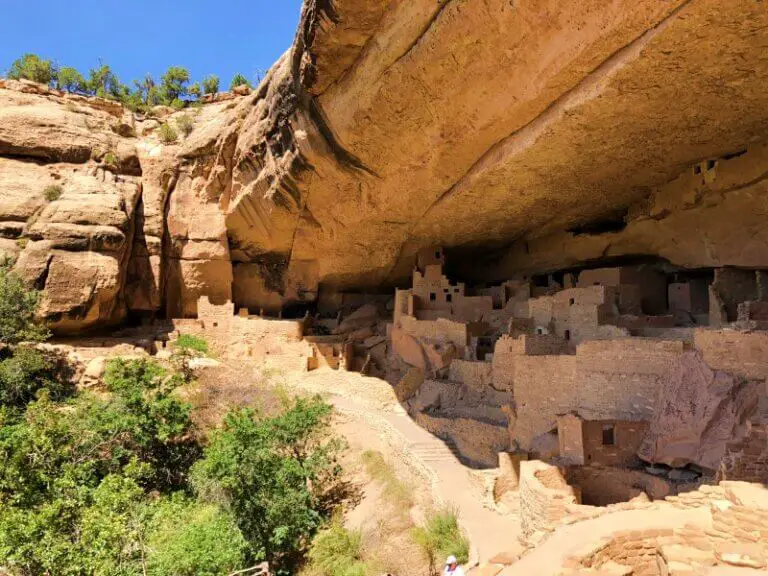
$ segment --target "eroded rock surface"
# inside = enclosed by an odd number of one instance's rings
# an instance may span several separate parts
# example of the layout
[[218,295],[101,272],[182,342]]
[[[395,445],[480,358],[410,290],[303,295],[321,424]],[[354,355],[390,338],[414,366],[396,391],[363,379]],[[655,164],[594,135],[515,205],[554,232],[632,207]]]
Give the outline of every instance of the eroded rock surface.
[[[754,0],[515,1],[423,0],[384,2],[306,0],[295,42],[252,93],[214,98],[193,114],[194,129],[188,138],[170,146],[159,141],[156,128],[179,113],[160,109],[154,118],[137,118],[112,102],[66,95],[26,82],[0,81],[0,251],[19,257],[18,267],[32,284],[55,290],[43,308],[57,330],[75,330],[117,322],[129,315],[195,316],[197,297],[272,311],[338,291],[389,287],[407,280],[419,248],[444,245],[468,280],[496,280],[520,273],[540,273],[608,258],[643,255],[661,257],[684,267],[727,266],[768,267],[765,230],[768,123],[768,13]],[[55,201],[44,200],[47,183],[62,185],[65,193]]]
[[638,453],[645,461],[679,467],[692,463],[707,469],[716,470],[722,460],[727,444],[745,436],[747,432],[746,419],[754,413],[763,384],[749,381],[726,373],[712,370],[698,352],[690,351],[685,353],[670,372],[669,377],[657,400],[649,428]]

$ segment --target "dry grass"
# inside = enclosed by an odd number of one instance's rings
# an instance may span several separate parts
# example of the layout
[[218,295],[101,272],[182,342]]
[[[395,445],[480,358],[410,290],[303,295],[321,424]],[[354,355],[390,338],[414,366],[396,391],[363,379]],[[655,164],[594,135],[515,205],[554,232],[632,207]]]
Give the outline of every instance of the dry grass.
[[399,478],[393,465],[387,461],[381,452],[368,450],[360,456],[366,473],[370,480],[381,487],[381,497],[385,505],[378,508],[378,516],[372,526],[368,526],[363,535],[363,556],[368,566],[375,567],[378,573],[388,573],[397,576],[420,574],[427,574],[428,567],[419,547],[412,539],[411,532],[414,526],[411,516],[411,510],[416,503],[415,487]]
[[253,371],[223,365],[216,368],[209,368],[202,371],[195,382],[184,390],[184,398],[193,405],[192,419],[201,431],[217,428],[227,413],[234,408],[243,407],[252,407],[267,415],[277,413],[281,406],[281,393],[269,376]]
[[412,486],[398,478],[392,465],[386,461],[380,452],[368,450],[362,454],[362,460],[368,475],[374,480],[382,484],[385,498],[402,513],[407,513],[415,503],[414,490]]

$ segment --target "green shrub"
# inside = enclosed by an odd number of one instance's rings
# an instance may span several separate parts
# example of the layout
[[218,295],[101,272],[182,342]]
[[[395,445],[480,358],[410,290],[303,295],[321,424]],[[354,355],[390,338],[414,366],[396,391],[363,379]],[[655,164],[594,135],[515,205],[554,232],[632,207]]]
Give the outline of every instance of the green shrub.
[[150,552],[147,560],[148,572],[154,576],[216,576],[225,575],[245,566],[247,545],[231,514],[215,505],[201,504],[177,494],[172,498],[161,504],[153,519],[153,529],[148,537],[147,546]]
[[204,339],[191,335],[185,334],[181,334],[177,340],[173,343],[174,352],[171,357],[171,361],[174,367],[179,373],[185,383],[191,382],[194,378],[194,372],[191,366],[191,360],[198,357],[208,354],[208,344]]
[[245,85],[252,88],[251,84],[245,76],[237,72],[232,79],[230,86],[230,91],[236,87],[241,85]]
[[64,395],[67,388],[56,381],[54,371],[54,363],[42,352],[26,345],[14,349],[13,355],[0,361],[0,405],[21,407],[29,403],[40,389],[47,388],[49,392],[58,397]]
[[186,68],[178,66],[170,66],[161,78],[161,82],[160,91],[165,102],[171,105],[174,101],[182,99],[187,93],[187,89],[186,84],[190,81],[190,76],[189,72]]
[[202,90],[199,82],[195,82],[188,88],[187,92],[188,96],[189,96],[196,100],[202,95]]
[[198,352],[203,354],[207,354],[209,350],[208,344],[206,340],[200,337],[188,334],[180,334],[178,338],[173,342],[173,346],[178,349],[185,349]]
[[193,120],[191,116],[185,113],[177,117],[175,120],[176,125],[178,129],[185,137],[185,138],[189,136],[193,130],[194,124]]
[[121,84],[119,79],[107,64],[102,64],[97,68],[89,70],[89,78],[87,82],[88,88],[90,93],[99,97],[120,100],[125,98],[128,88]]
[[460,529],[455,510],[448,508],[439,509],[428,514],[424,526],[413,528],[412,535],[414,540],[422,550],[428,560],[431,573],[437,573],[436,569],[444,559],[451,555],[455,556],[460,564],[466,563],[469,558],[469,542]]
[[63,188],[59,185],[53,184],[45,187],[43,191],[43,194],[46,201],[51,202],[57,200],[63,194]]
[[13,62],[8,73],[8,77],[12,79],[25,79],[47,85],[50,85],[56,78],[56,72],[55,68],[50,60],[44,60],[35,54],[27,53]]
[[321,531],[315,536],[308,554],[310,562],[310,573],[325,576],[364,576],[371,571],[362,558],[362,533],[358,530],[347,530],[338,519],[334,519],[328,528]]
[[72,93],[84,93],[87,91],[88,87],[86,80],[75,68],[69,67],[62,67],[58,72],[56,85],[59,90],[63,90]]
[[329,435],[331,407],[318,397],[311,399],[296,399],[286,404],[284,411],[276,417],[259,417],[250,409],[235,410],[225,418],[223,429],[216,434],[205,451],[205,458],[194,465],[192,474],[194,485],[203,499],[225,505],[235,516],[238,526],[249,545],[249,562],[267,560],[276,568],[290,571],[298,565],[310,538],[323,523],[329,513],[324,504],[324,497],[340,473],[336,458],[341,443]]
[[119,159],[115,152],[109,150],[104,156],[102,160],[104,165],[109,169],[114,171],[118,169],[119,163]]
[[15,240],[16,245],[22,250],[24,250],[27,246],[29,241],[28,238],[24,237],[20,237]]
[[170,144],[175,143],[178,139],[178,135],[175,129],[166,122],[161,125],[159,129],[159,137],[161,141],[166,144]]
[[25,341],[39,342],[48,338],[50,332],[37,321],[35,316],[39,305],[40,295],[38,291],[28,289],[20,279],[10,271],[10,262],[6,261],[0,267],[0,343],[13,345]]
[[204,78],[202,82],[202,87],[204,94],[209,94],[214,95],[218,93],[220,84],[219,77],[213,74]]

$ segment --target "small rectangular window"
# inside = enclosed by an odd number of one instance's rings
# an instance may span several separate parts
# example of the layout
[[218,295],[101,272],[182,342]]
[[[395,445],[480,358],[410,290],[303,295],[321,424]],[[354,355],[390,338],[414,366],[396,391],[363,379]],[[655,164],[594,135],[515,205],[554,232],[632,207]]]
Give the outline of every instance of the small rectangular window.
[[440,253],[441,252],[437,251],[435,253],[435,258],[439,259],[440,257]]
[[566,341],[570,341],[571,336],[570,331],[571,330],[565,330],[564,336]]
[[602,444],[605,446],[613,446],[616,444],[615,439],[615,427],[612,425],[603,425],[602,430]]
[[446,301],[450,303],[451,301],[452,303],[452,294],[447,294],[446,297]]
[[574,298],[570,298],[569,301],[569,305],[573,306],[575,304],[575,300]]
[[436,293],[430,293],[429,296],[430,301],[436,301]]

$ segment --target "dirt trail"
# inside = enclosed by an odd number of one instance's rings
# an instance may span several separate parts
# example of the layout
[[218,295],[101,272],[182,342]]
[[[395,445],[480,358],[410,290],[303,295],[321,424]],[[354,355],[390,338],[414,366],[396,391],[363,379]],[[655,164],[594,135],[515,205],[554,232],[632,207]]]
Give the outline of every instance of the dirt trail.
[[424,477],[430,484],[433,498],[436,502],[453,506],[457,509],[460,522],[472,543],[472,561],[483,563],[499,553],[518,549],[519,519],[512,515],[503,515],[485,506],[481,486],[472,480],[470,470],[460,462],[445,443],[413,422],[397,401],[389,384],[379,379],[364,377],[358,374],[324,370],[320,370],[300,375],[287,375],[289,384],[307,391],[325,394],[333,405],[342,413],[371,430],[373,434],[384,434]]

